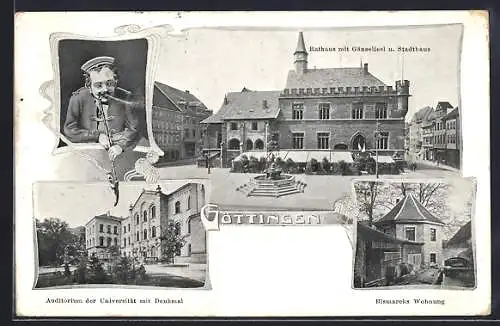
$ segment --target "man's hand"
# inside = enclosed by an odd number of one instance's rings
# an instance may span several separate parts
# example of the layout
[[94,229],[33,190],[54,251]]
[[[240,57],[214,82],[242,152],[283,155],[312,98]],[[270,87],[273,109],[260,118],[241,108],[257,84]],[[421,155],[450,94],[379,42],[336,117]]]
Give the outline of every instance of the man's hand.
[[118,145],[114,145],[109,148],[108,152],[110,160],[113,161],[123,152],[123,149]]
[[109,139],[106,134],[100,134],[98,140],[98,141],[105,149],[109,149],[110,148],[110,144]]

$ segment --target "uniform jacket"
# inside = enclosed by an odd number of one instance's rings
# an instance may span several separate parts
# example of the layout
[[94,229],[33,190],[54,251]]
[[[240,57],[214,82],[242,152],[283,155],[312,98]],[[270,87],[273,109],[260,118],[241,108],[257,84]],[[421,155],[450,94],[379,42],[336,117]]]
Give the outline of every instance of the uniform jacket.
[[[66,119],[64,125],[64,134],[71,142],[78,143],[97,143],[100,133],[106,134],[106,130],[104,126],[104,122],[98,122],[97,115],[97,106],[94,98],[88,88],[83,87],[75,92],[71,96],[68,107]],[[112,135],[112,144],[121,146],[124,149],[129,149],[134,147],[139,137],[139,120],[132,106],[110,100],[107,112],[109,129]]]

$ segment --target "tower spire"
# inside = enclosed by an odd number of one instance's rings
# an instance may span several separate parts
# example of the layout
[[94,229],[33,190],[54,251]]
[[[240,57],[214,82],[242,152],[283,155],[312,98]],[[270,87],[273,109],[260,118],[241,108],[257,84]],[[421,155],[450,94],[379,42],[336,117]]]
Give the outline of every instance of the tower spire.
[[307,58],[308,54],[306,50],[303,34],[303,32],[299,32],[296,50],[295,49],[294,56],[294,63],[297,74],[303,74],[307,69]]

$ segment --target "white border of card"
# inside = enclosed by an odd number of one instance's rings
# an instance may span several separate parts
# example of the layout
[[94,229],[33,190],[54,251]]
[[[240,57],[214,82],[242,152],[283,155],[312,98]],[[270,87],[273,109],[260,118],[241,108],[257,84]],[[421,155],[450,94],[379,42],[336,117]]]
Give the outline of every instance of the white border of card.
[[[26,317],[234,317],[247,316],[251,317],[378,316],[473,316],[490,314],[491,302],[489,119],[489,52],[488,13],[484,11],[324,12],[109,12],[21,13],[16,15],[15,68],[15,198],[15,314]],[[392,291],[360,291],[352,288],[352,244],[342,224],[323,225],[316,227],[277,227],[234,225],[221,225],[219,232],[207,232],[207,246],[209,250],[211,291],[194,291],[186,289],[155,291],[140,289],[84,289],[33,290],[35,272],[33,265],[36,255],[26,239],[33,239],[33,183],[41,181],[63,182],[58,174],[58,166],[52,164],[54,151],[47,150],[47,143],[53,141],[53,134],[48,136],[42,121],[49,99],[37,91],[46,80],[55,78],[54,90],[50,100],[57,124],[59,104],[57,62],[50,62],[59,40],[70,38],[109,40],[147,38],[151,48],[148,54],[146,108],[150,151],[163,153],[154,140],[151,124],[152,95],[155,70],[161,64],[159,54],[162,37],[185,37],[185,31],[211,29],[265,31],[289,31],[361,28],[371,29],[462,24],[463,31],[459,70],[461,119],[463,123],[463,148],[462,177],[474,177],[477,181],[474,229],[476,239],[477,287],[467,291],[447,290],[400,289]],[[444,304],[405,304],[404,300],[413,301],[414,297],[432,300],[443,300]],[[399,304],[377,304],[377,299],[401,300]],[[217,76],[204,76],[208,82]],[[126,298],[135,298],[137,303],[132,303]],[[411,44],[411,30],[407,32]]]

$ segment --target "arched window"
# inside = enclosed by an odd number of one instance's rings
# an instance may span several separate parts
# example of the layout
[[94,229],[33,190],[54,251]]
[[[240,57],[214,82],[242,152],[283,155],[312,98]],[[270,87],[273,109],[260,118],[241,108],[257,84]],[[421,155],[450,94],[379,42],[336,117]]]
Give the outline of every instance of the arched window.
[[239,150],[240,148],[240,141],[238,139],[234,138],[230,140],[228,146],[230,150]]
[[191,256],[191,244],[188,244],[188,256]]
[[255,149],[259,150],[263,150],[264,148],[264,143],[261,139],[257,139],[255,142]]
[[191,196],[188,196],[187,201],[187,209],[188,211],[191,207]]
[[136,233],[136,241],[140,241],[140,234],[138,230]]
[[175,203],[175,214],[181,213],[180,212],[181,210],[180,206],[180,202],[178,201],[176,202]]
[[352,149],[355,150],[361,150],[366,147],[366,143],[364,135],[358,134],[353,138],[352,145]]
[[136,220],[136,224],[139,224],[140,222],[139,215],[137,212],[135,215]]
[[156,217],[156,208],[157,207],[153,206],[151,208],[151,219],[155,219]]
[[143,238],[144,240],[147,239],[147,229],[144,229],[143,234]]
[[252,140],[248,139],[247,138],[246,145],[246,150],[252,150],[253,148],[253,144]]
[[192,219],[188,219],[187,224],[187,233],[190,234],[191,232],[191,223]]
[[147,222],[147,210],[144,210],[143,213],[143,222]]
[[156,237],[156,228],[154,225],[151,230],[151,237],[154,238]]

